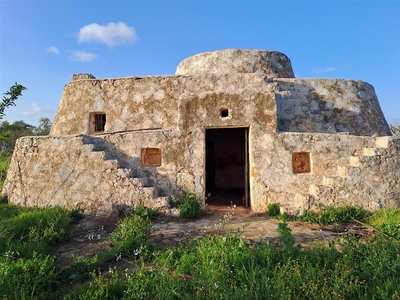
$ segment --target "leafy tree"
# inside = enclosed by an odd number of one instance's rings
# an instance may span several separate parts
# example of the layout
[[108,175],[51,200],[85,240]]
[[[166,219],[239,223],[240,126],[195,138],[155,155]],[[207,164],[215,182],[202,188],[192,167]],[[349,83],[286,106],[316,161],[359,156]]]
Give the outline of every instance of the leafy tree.
[[[21,96],[23,91],[28,89],[27,88],[20,84],[16,82],[10,89],[9,91],[5,92],[2,100],[0,103],[0,121],[5,115],[4,111],[7,107],[11,106],[15,106],[15,101]],[[2,150],[3,150],[5,146],[4,144],[8,142],[9,142],[12,137],[11,132],[6,129],[6,130],[1,129],[0,132],[0,142],[2,145]],[[8,121],[5,125],[5,127],[9,125]]]
[[45,117],[41,117],[39,120],[39,124],[35,129],[34,131],[35,135],[49,135],[51,128],[52,124],[49,118]]
[[11,124],[7,121],[0,122],[0,145],[3,150],[13,150],[16,140],[21,137],[24,136],[34,135],[35,126],[28,124],[21,120],[17,120]]
[[5,115],[4,111],[7,107],[11,106],[15,106],[15,101],[22,95],[22,91],[27,90],[27,88],[16,82],[10,89],[9,91],[5,92],[1,103],[0,104],[0,119],[2,119]]
[[393,134],[393,135],[398,136],[400,136],[400,119],[395,119],[394,121],[389,124],[389,126]]

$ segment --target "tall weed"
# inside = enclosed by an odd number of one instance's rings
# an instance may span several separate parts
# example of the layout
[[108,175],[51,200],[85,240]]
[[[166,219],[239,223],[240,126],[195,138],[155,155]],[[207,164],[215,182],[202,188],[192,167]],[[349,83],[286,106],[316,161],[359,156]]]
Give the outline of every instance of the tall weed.
[[319,211],[314,212],[312,211],[306,211],[296,219],[298,220],[316,223],[323,225],[342,222],[346,222],[354,220],[363,220],[371,214],[364,209],[360,207],[348,206],[337,207],[333,207],[329,206],[329,207],[320,208]]
[[372,225],[372,226],[376,227],[388,235],[395,238],[400,239],[400,209],[394,208],[390,208],[386,209],[379,210],[374,212],[373,215],[368,218],[367,219],[368,224]]

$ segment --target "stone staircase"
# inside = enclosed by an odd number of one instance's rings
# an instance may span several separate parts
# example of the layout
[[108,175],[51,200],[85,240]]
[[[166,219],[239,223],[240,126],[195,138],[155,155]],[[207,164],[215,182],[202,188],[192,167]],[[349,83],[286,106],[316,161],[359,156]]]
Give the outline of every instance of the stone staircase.
[[156,187],[150,184],[148,178],[143,176],[141,171],[132,166],[118,154],[119,150],[114,145],[103,138],[90,136],[83,136],[82,143],[82,150],[87,154],[90,159],[95,160],[101,164],[104,172],[112,172],[114,177],[113,184],[115,189],[121,188],[129,190],[129,196],[134,199],[123,200],[124,203],[114,203],[118,205],[124,204],[129,210],[129,200],[133,206],[139,205],[155,209],[167,209],[168,207],[169,197],[158,197],[158,192]]

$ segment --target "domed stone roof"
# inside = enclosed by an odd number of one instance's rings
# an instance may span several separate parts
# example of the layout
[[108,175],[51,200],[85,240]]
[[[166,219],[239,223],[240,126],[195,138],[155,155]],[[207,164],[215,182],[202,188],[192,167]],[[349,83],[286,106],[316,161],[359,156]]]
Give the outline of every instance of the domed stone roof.
[[201,73],[212,74],[246,73],[254,73],[265,74],[268,78],[272,78],[276,77],[281,78],[295,78],[290,60],[285,54],[276,51],[262,50],[232,49],[227,50],[223,50],[198,54],[185,59],[177,66],[176,75],[192,75]]

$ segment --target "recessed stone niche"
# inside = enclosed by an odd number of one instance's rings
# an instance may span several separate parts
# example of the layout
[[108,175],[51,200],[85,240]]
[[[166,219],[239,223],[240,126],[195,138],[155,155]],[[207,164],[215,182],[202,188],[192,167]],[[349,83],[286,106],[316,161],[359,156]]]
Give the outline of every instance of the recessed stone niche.
[[220,116],[223,118],[225,118],[229,116],[229,110],[227,109],[221,109],[220,112]]
[[143,166],[146,167],[154,167],[161,166],[162,160],[162,154],[161,149],[155,148],[142,148],[141,153],[141,161]]
[[294,152],[292,155],[292,167],[293,173],[297,174],[302,173],[310,173],[311,171],[311,162],[310,153],[308,152]]

